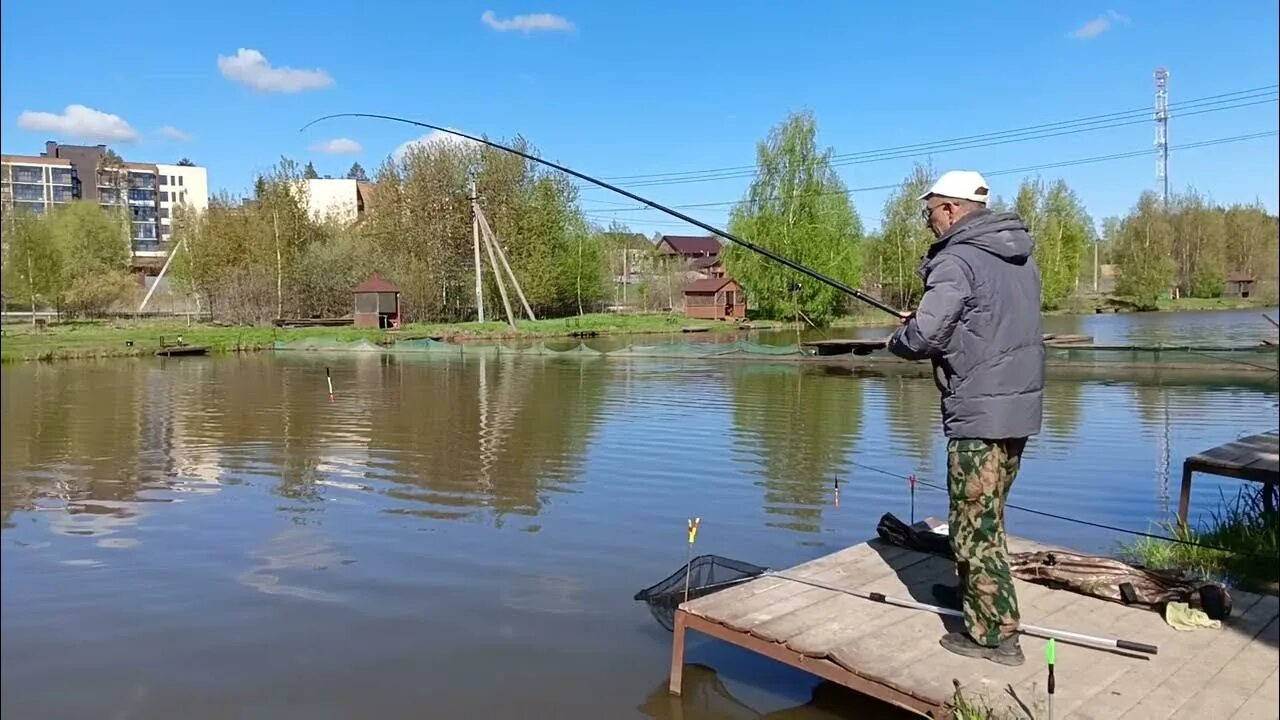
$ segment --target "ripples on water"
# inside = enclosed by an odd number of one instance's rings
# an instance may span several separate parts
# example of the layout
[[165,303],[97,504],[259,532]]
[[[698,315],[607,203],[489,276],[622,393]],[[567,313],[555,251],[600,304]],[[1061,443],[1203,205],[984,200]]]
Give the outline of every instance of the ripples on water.
[[[664,689],[670,638],[630,596],[683,563],[685,518],[702,517],[697,549],[780,567],[867,539],[882,512],[910,515],[907,483],[854,464],[941,481],[945,450],[931,381],[895,376],[865,378],[781,364],[534,358],[403,359],[282,354],[234,359],[28,365],[3,369],[3,644],[3,714],[16,717],[390,717],[672,717]],[[1032,442],[1012,502],[1144,530],[1176,506],[1177,466],[1186,454],[1277,424],[1275,384],[1224,386],[1050,382],[1044,434]],[[835,717],[823,708],[852,706],[802,675],[713,643],[694,644],[688,659],[717,669],[687,671],[686,717],[758,717],[753,713],[809,703],[808,718]],[[1010,511],[1010,532],[1092,551],[1110,551],[1119,536]],[[1192,510],[1209,508],[1238,485],[1199,476]],[[945,516],[945,496],[921,489],[916,515]],[[325,364],[332,370],[336,397],[325,395]]]

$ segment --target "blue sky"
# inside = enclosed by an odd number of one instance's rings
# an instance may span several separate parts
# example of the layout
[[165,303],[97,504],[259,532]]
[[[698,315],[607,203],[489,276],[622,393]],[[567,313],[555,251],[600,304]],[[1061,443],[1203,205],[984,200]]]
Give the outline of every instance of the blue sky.
[[[126,159],[171,163],[184,155],[209,168],[212,189],[244,194],[255,176],[285,155],[339,176],[356,160],[371,171],[401,144],[422,135],[413,128],[377,120],[336,119],[299,134],[298,128],[321,114],[356,111],[400,115],[494,137],[525,136],[547,157],[596,176],[611,177],[750,165],[758,142],[792,110],[813,111],[822,144],[844,153],[952,138],[1150,106],[1156,66],[1170,68],[1171,146],[1277,130],[1275,101],[1179,118],[1175,103],[1277,83],[1277,3],[985,3],[976,5],[831,2],[499,2],[341,3],[319,0],[309,3],[160,3],[135,12],[111,4],[63,2],[53,23],[45,6],[32,2],[3,3],[0,99],[4,153],[35,154],[46,140],[111,143]],[[1274,137],[1171,152],[1171,179],[1176,191],[1192,184],[1219,202],[1258,201],[1277,212],[1280,147]],[[936,154],[934,167],[995,171],[1152,148],[1153,126],[1146,122],[1085,133]],[[1145,156],[1040,171],[1044,179],[1065,178],[1097,219],[1124,212],[1155,180],[1155,158]],[[646,186],[636,192],[669,204],[726,203],[742,197],[748,177]],[[642,232],[693,230],[656,211],[632,212],[633,202],[592,188],[582,193],[583,207],[593,220],[625,219]],[[912,157],[839,168],[851,189],[895,183],[910,170]],[[887,190],[854,192],[854,204],[868,229],[877,226]],[[686,210],[713,225],[727,221],[727,204]],[[1010,197],[1022,175],[992,176],[995,193]],[[335,139],[355,141],[354,154],[325,154],[322,144]],[[354,150],[342,141],[327,149]]]

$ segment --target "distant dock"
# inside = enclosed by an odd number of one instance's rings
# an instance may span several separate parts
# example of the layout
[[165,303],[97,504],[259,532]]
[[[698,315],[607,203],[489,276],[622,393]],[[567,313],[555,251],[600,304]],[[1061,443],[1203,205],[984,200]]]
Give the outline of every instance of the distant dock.
[[[681,694],[686,632],[693,629],[926,717],[948,719],[957,685],[966,697],[998,707],[1024,706],[1045,717],[1045,640],[1024,635],[1021,642],[1027,663],[1015,668],[949,654],[937,641],[948,629],[940,615],[870,601],[845,593],[767,575],[682,604],[675,613],[670,692]],[[1102,636],[1122,636],[1159,646],[1158,655],[1133,655],[1058,642],[1054,718],[1210,718],[1214,720],[1275,717],[1280,701],[1280,599],[1232,590],[1234,609],[1221,628],[1179,632],[1168,626],[1157,613],[1016,580],[1023,622]],[[953,564],[947,559],[894,546],[877,539],[786,569],[782,573],[840,589],[877,593],[929,603],[932,583],[954,583]],[[1010,552],[1050,549],[1025,540],[1009,537]]]

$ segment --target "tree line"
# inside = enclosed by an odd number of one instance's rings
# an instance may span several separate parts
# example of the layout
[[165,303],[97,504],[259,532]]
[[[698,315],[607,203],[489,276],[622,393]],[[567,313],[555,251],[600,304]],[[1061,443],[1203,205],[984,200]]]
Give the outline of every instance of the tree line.
[[126,211],[119,207],[101,208],[91,200],[56,205],[45,216],[23,211],[6,211],[0,224],[4,254],[1,281],[7,305],[51,309],[71,314],[90,314],[98,312],[132,295],[137,287],[130,275],[130,220]]
[[[472,143],[433,142],[413,145],[402,155],[388,158],[377,170],[359,220],[355,224],[313,215],[308,209],[305,180],[314,172],[285,158],[257,181],[253,197],[243,200],[223,195],[213,199],[207,212],[177,218],[174,237],[187,251],[173,263],[175,280],[207,301],[213,314],[238,322],[258,322],[277,317],[336,317],[351,312],[353,287],[376,271],[401,289],[401,311],[406,322],[474,320],[476,306],[471,193],[473,188],[532,309],[539,316],[565,316],[597,305],[606,296],[601,233],[588,226],[577,204],[577,189],[563,174],[546,172],[527,159]],[[490,316],[496,317],[498,292],[493,273],[486,268],[484,293]],[[365,176],[363,168],[353,167],[352,180]],[[532,153],[528,144],[517,137],[515,146]]]
[[[305,179],[316,177],[315,167],[285,158],[257,179],[248,198],[219,193],[201,214],[180,207],[173,219],[171,280],[177,288],[198,298],[202,309],[231,322],[256,323],[279,317],[335,317],[351,312],[351,289],[375,271],[399,285],[405,321],[463,321],[476,317],[471,198],[474,190],[534,312],[540,317],[567,316],[621,303],[644,309],[678,307],[686,276],[679,265],[630,261],[645,279],[625,296],[614,281],[628,266],[618,259],[635,245],[636,235],[617,223],[605,228],[589,222],[579,204],[578,189],[568,177],[519,156],[470,142],[438,141],[411,145],[376,168],[357,223],[315,216],[308,210]],[[1251,277],[1273,296],[1277,270],[1277,219],[1258,204],[1221,207],[1193,190],[1165,202],[1145,192],[1125,216],[1103,219],[1100,229],[1065,181],[1024,180],[1010,199],[993,198],[992,210],[1017,212],[1031,230],[1043,281],[1043,309],[1060,309],[1091,288],[1094,261],[1116,268],[1116,293],[1149,308],[1162,296],[1218,297],[1231,276]],[[878,232],[867,232],[848,188],[832,167],[832,149],[819,147],[813,114],[792,113],[758,144],[755,177],[730,214],[730,231],[852,286],[862,287],[900,308],[914,307],[924,290],[918,266],[934,240],[921,218],[918,198],[937,176],[930,164],[916,164],[882,205]],[[129,290],[128,218],[88,203],[73,203],[40,217],[5,212],[3,285],[9,302],[90,314],[137,295]],[[833,289],[732,244],[723,251],[726,271],[743,285],[755,315],[821,324],[860,308]],[[488,314],[496,318],[497,285],[486,267],[483,282]],[[347,178],[370,181],[364,168],[355,163]],[[507,143],[534,155],[537,151],[519,136]]]
[[[1217,206],[1194,190],[1172,197],[1167,205],[1150,192],[1144,193],[1124,217],[1105,218],[1101,234],[1074,190],[1061,180],[1047,182],[1038,177],[1023,180],[1011,201],[996,196],[990,205],[993,212],[1017,212],[1035,239],[1034,253],[1042,275],[1042,309],[1057,310],[1091,289],[1094,258],[1115,268],[1117,294],[1144,308],[1153,308],[1161,297],[1222,297],[1229,278],[1253,278],[1267,301],[1276,301],[1279,225],[1261,204]],[[897,307],[912,308],[925,291],[918,269],[934,238],[923,222],[919,198],[937,177],[931,164],[916,164],[882,206],[879,232],[865,233],[849,191],[830,166],[832,148],[818,148],[814,118],[809,113],[797,113],[773,129],[757,150],[757,173],[744,198],[731,212],[730,229],[763,247],[795,259],[845,283],[866,288]],[[725,253],[727,271],[742,283],[755,308],[768,317],[807,319],[817,324],[858,308],[848,299],[750,251],[731,246]]]

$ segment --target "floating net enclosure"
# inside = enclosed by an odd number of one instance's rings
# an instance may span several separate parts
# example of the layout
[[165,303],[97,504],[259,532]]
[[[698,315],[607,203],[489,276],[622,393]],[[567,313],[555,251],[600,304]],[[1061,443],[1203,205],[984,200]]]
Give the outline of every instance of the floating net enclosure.
[[655,618],[668,630],[673,630],[675,609],[686,599],[686,578],[689,599],[701,597],[752,579],[768,572],[767,568],[716,555],[699,555],[659,582],[636,593],[633,599],[646,602]]

